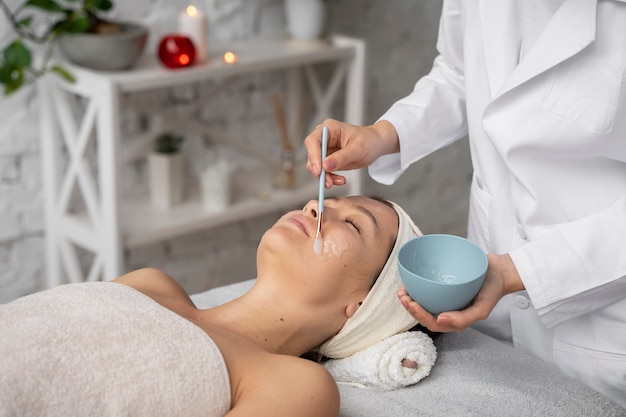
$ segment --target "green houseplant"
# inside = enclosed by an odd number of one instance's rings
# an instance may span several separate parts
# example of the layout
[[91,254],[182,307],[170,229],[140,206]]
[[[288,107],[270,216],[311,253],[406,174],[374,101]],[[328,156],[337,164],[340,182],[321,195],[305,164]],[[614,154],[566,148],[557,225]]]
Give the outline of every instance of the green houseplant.
[[[0,83],[4,88],[5,95],[15,92],[22,86],[49,72],[55,72],[68,81],[73,81],[73,75],[61,65],[51,62],[55,48],[59,43],[66,58],[75,63],[94,69],[121,69],[130,60],[134,61],[144,48],[147,30],[140,25],[109,21],[100,16],[113,8],[113,0],[26,0],[12,12],[3,0],[0,0],[0,7],[7,17],[17,37],[5,47],[0,58]],[[34,54],[31,48],[35,43],[45,46],[42,59],[35,63]],[[98,62],[106,62],[116,65],[120,68],[98,68]]]
[[160,135],[154,140],[153,149],[154,152],[165,154],[169,154],[179,152],[184,138],[182,135],[167,132]]
[[[71,74],[60,65],[50,64],[50,60],[59,37],[67,33],[77,33],[102,30],[108,25],[105,21],[98,17],[98,13],[110,10],[113,6],[112,0],[65,0],[61,1],[49,0],[28,0],[21,4],[15,11],[11,11],[4,0],[0,0],[0,5],[17,35],[15,39],[6,46],[2,52],[0,71],[0,82],[3,86],[5,95],[15,92],[23,85],[50,71],[55,72],[69,81],[73,80]],[[29,42],[46,45],[44,56],[39,66],[35,65]],[[46,27],[38,32],[35,27],[36,17],[44,21]]]

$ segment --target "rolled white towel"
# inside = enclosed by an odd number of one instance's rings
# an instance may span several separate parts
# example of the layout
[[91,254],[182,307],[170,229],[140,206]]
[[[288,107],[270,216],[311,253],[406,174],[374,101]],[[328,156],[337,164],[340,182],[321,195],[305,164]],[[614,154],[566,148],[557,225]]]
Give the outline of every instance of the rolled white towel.
[[[431,338],[421,331],[406,331],[387,338],[345,358],[339,359],[331,359],[325,362],[326,367],[338,383],[352,385],[363,388],[376,388],[390,390],[414,384],[418,382],[429,374],[437,356],[436,348]],[[403,359],[416,363],[417,367],[403,365]]]

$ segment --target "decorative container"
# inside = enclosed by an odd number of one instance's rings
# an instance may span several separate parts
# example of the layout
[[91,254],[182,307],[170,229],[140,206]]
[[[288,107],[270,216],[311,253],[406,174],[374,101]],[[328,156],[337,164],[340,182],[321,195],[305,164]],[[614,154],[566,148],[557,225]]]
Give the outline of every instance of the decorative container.
[[66,34],[59,38],[59,46],[64,56],[73,63],[92,69],[106,71],[124,70],[131,68],[142,54],[146,44],[148,35],[148,29],[141,25],[133,23],[122,23],[123,31],[119,33],[102,34],[88,33]]
[[200,176],[200,184],[203,207],[209,212],[219,212],[225,210],[232,202],[232,169],[224,159],[218,159],[214,162],[207,166]]
[[326,28],[327,12],[326,4],[321,0],[285,0],[285,14],[287,26],[287,34],[292,40],[301,41],[314,41],[320,39],[324,33]]
[[148,157],[150,182],[150,193],[152,206],[158,210],[169,210],[182,202],[184,183],[184,161],[182,152],[166,153],[151,152]]

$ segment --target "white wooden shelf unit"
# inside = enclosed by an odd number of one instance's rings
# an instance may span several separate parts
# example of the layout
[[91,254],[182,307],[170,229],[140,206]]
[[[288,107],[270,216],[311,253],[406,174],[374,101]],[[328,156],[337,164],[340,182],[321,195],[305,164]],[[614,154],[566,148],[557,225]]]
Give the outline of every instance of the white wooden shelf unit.
[[[235,76],[271,71],[284,71],[286,75],[286,95],[287,123],[294,125],[296,116],[288,109],[296,109],[302,100],[303,88],[307,83],[315,109],[314,120],[318,122],[332,115],[330,109],[337,99],[341,86],[345,88],[344,119],[350,123],[363,125],[365,100],[365,44],[362,40],[334,35],[330,44],[304,48],[282,40],[262,40],[233,44],[216,49],[209,62],[178,70],[166,70],[148,52],[133,70],[118,72],[98,72],[75,66],[68,65],[76,79],[76,83],[67,83],[54,76],[47,76],[40,83],[42,157],[46,230],[46,278],[48,287],[63,283],[112,279],[123,273],[123,249],[143,245],[290,207],[316,197],[317,184],[308,183],[291,190],[274,190],[267,198],[238,201],[221,213],[207,213],[198,200],[192,200],[165,213],[152,210],[148,201],[122,201],[120,197],[120,167],[123,161],[119,151],[123,137],[121,125],[121,104],[123,94],[166,88],[204,81],[218,81]],[[335,194],[352,195],[361,193],[361,173],[357,171],[345,172],[350,186],[333,188]],[[320,85],[314,66],[321,63],[332,63],[333,74],[326,86]],[[71,195],[78,191],[85,205],[84,213],[77,215],[69,211]],[[85,104],[85,111],[80,117],[73,114],[68,98],[69,94],[81,97]],[[89,268],[84,270],[76,246],[93,254]],[[226,49],[235,52],[239,58],[236,64],[226,64],[219,58]],[[91,141],[95,141],[97,163],[91,165],[84,150]]]

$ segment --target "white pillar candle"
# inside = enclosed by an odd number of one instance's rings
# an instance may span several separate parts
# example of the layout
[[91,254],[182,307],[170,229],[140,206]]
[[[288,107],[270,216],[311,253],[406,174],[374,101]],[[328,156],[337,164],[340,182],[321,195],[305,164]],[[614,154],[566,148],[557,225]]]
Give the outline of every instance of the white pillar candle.
[[203,204],[204,209],[210,212],[220,212],[228,208],[231,203],[232,183],[231,177],[232,169],[224,159],[220,159],[211,163],[202,173],[200,177],[200,181]]
[[206,60],[208,53],[208,22],[204,13],[191,4],[179,15],[178,24],[179,33],[189,37],[193,42],[196,52],[196,62],[203,62]]

